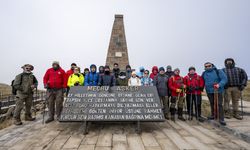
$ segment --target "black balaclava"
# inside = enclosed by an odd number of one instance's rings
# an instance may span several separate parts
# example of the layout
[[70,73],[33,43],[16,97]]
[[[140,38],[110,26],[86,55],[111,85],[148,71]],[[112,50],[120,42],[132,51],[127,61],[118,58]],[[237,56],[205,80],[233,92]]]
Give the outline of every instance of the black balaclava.
[[[233,58],[229,58],[225,59],[225,62],[224,63],[226,68],[234,68],[235,66],[235,62]],[[231,62],[233,63],[228,63]]]
[[105,75],[109,75],[110,73],[110,67],[109,66],[105,66],[104,71]]

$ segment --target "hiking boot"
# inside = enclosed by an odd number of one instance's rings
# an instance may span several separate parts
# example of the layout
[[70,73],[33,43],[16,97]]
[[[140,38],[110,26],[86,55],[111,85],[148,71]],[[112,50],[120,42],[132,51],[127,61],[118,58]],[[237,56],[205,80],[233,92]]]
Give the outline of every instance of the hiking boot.
[[231,116],[229,112],[227,111],[226,110],[224,115],[226,117],[224,118],[231,119]]
[[18,126],[18,125],[22,125],[23,124],[20,119],[15,119],[14,122],[14,124]]
[[178,108],[178,119],[182,121],[186,121],[184,117],[183,116],[183,109],[182,108]]
[[170,119],[168,114],[163,115],[165,116],[165,119],[169,120]]
[[188,118],[189,121],[193,120],[193,118],[194,117],[190,116]]
[[205,121],[202,117],[198,117],[198,121],[200,122],[204,122]]
[[33,121],[37,118],[32,118],[30,115],[26,115],[28,116],[25,116],[25,121]]
[[186,119],[182,116],[178,116],[178,119],[182,121],[186,121]]
[[220,121],[220,123],[222,126],[226,126],[226,122],[224,121]]
[[46,124],[51,122],[54,121],[54,118],[48,118],[45,122]]
[[242,116],[241,116],[237,113],[235,112],[233,115],[233,117],[239,120],[242,120],[243,119]]
[[208,120],[214,120],[214,116],[210,116],[209,115]]
[[174,123],[175,121],[175,116],[173,115],[171,115],[171,119]]

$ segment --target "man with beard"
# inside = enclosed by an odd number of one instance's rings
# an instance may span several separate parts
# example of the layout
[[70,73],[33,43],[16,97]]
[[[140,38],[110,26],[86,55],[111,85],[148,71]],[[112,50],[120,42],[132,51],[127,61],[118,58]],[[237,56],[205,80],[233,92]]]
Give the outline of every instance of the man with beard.
[[[55,112],[56,112],[57,117],[57,121],[60,117],[63,105],[64,97],[63,98],[63,93],[66,92],[67,79],[65,73],[65,72],[60,66],[58,61],[54,61],[52,64],[52,68],[48,69],[45,74],[43,80],[44,84],[44,88],[47,89],[47,96],[49,112],[49,117],[45,122],[45,123],[49,123],[53,121]],[[55,107],[56,105],[56,109],[55,111]]]
[[22,67],[23,69],[23,73],[20,74],[16,76],[16,77],[13,84],[13,88],[16,89],[16,106],[14,112],[14,124],[17,125],[22,125],[21,118],[20,119],[21,111],[23,108],[24,102],[25,104],[25,120],[28,121],[32,121],[36,119],[34,118],[32,118],[31,111],[33,96],[33,91],[36,87],[37,89],[38,82],[36,78],[33,74],[32,72],[34,68],[32,65],[28,64],[27,64]]

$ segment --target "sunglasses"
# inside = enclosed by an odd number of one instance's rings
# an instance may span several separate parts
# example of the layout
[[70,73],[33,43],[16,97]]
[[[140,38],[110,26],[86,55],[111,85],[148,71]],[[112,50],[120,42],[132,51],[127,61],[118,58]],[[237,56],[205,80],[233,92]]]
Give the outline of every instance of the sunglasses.
[[25,68],[25,70],[31,70],[31,68]]
[[205,65],[205,68],[211,68],[213,66],[211,65]]

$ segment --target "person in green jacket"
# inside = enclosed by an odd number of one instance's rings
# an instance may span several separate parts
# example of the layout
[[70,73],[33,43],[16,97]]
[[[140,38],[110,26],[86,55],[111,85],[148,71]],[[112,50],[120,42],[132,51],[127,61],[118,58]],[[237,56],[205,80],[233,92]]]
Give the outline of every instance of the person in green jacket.
[[36,89],[38,85],[38,82],[36,78],[33,74],[32,72],[34,68],[33,66],[29,64],[26,64],[22,67],[23,71],[24,72],[16,76],[14,81],[13,85],[16,90],[16,106],[14,112],[14,124],[17,125],[22,125],[21,118],[20,119],[22,109],[23,109],[25,102],[25,121],[33,121],[36,119],[32,117],[31,111],[34,89]]
[[120,73],[117,80],[116,85],[119,86],[128,86],[128,79],[125,72],[120,72]]
[[74,73],[71,75],[69,77],[67,85],[68,87],[77,86],[83,86],[84,82],[84,76],[80,73],[80,69],[79,67],[75,67],[74,69]]

